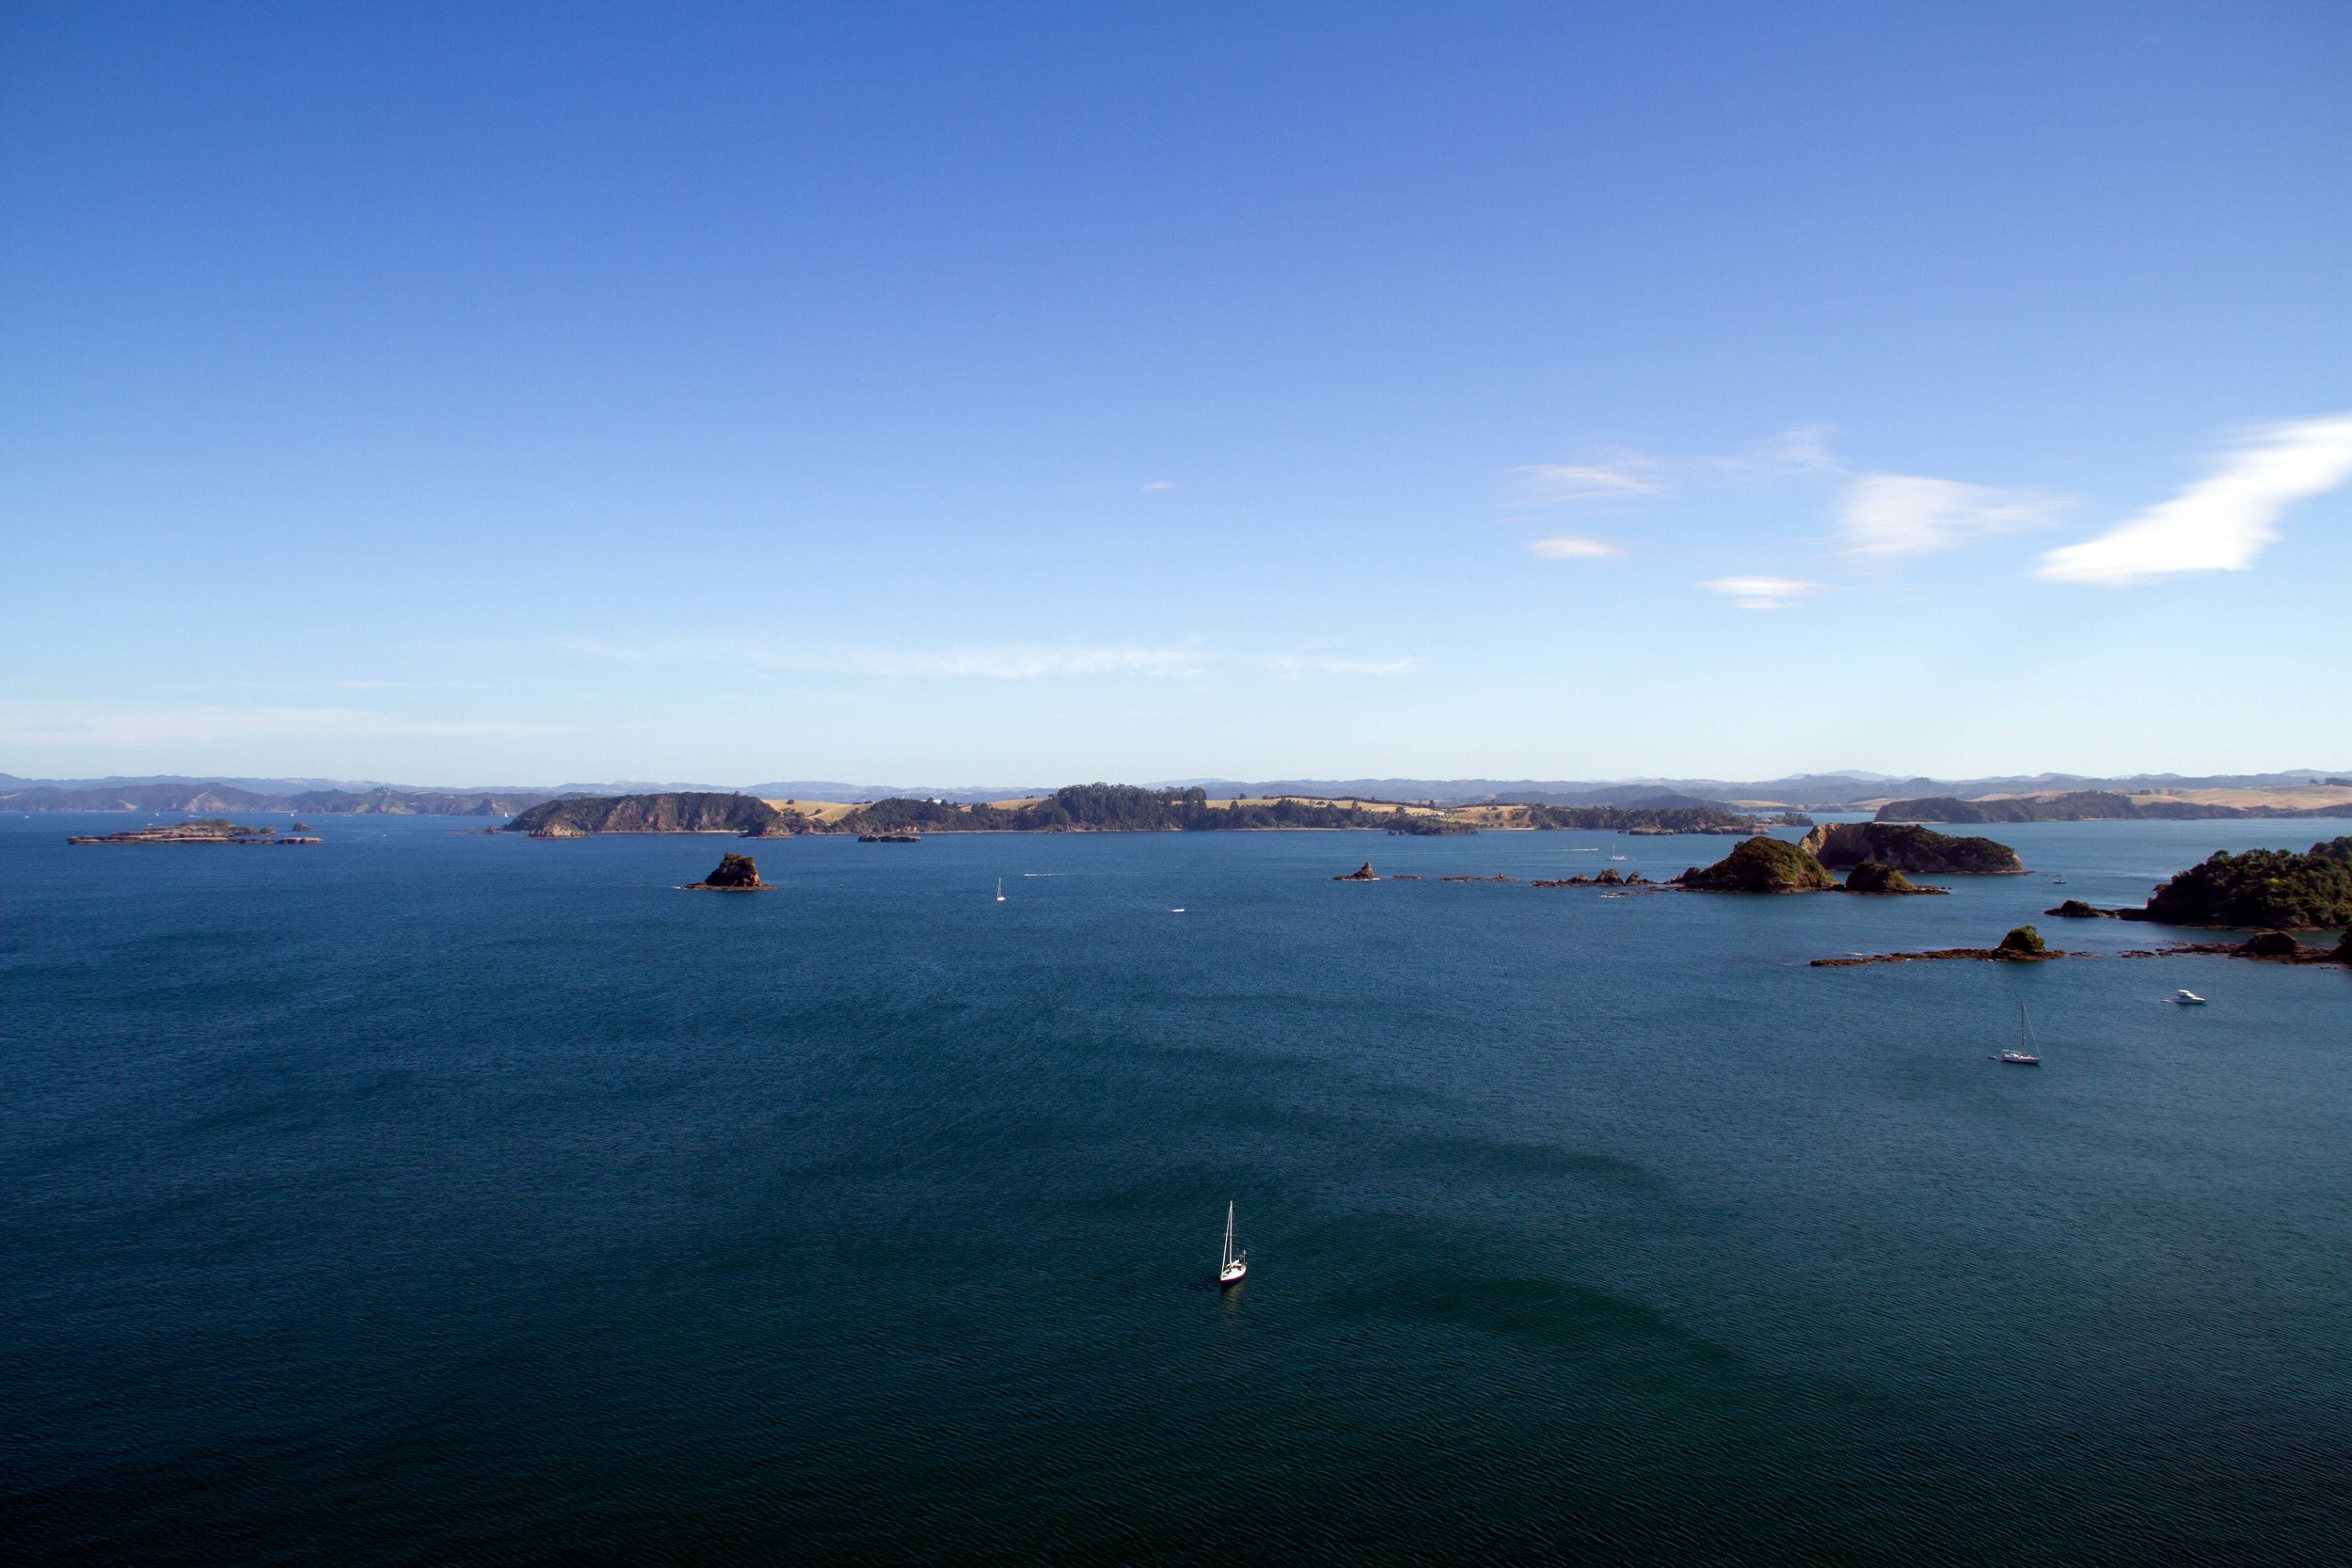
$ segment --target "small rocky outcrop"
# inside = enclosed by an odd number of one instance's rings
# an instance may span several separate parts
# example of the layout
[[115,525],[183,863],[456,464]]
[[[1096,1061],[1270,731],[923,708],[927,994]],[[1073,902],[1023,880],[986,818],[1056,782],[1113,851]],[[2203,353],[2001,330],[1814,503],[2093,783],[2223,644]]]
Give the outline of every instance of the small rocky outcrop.
[[2074,919],[2110,918],[2110,911],[2101,910],[2081,900],[2069,898],[2057,907],[2044,911],[2045,915],[2060,918]]
[[1330,879],[1363,882],[1376,881],[1382,879],[1375,873],[1372,863],[1368,860],[1356,872],[1335,876]]
[[1833,890],[1838,886],[1817,859],[1799,846],[1761,835],[1742,842],[1724,859],[1707,868],[1692,867],[1672,880],[1683,888],[1699,891],[1777,894]]
[[688,886],[695,890],[743,891],[764,890],[773,886],[760,879],[755,860],[751,856],[730,852],[723,855],[722,862],[704,880]]
[[1879,964],[1943,960],[2032,962],[2058,959],[2071,956],[2066,951],[2047,947],[2037,929],[2029,925],[2011,929],[1995,948],[1952,948],[1913,952],[1851,956],[1811,960],[1810,967],[1854,967]]
[[2249,958],[2296,958],[2303,952],[2303,945],[2286,932],[2272,930],[2259,933],[2238,945],[2237,953]]
[[1867,861],[1851,869],[1842,886],[1846,893],[1865,895],[1946,895],[1947,889],[1921,886],[1912,882],[1901,871],[1875,861]]
[[2004,936],[1996,949],[2000,954],[2018,958],[2040,958],[2050,952],[2036,927],[2027,925],[2013,928]]

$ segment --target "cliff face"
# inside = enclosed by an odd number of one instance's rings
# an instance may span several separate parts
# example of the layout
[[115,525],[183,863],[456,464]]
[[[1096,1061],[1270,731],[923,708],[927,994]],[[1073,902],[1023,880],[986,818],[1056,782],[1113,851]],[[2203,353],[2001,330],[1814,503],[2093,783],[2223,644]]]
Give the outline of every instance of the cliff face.
[[1828,890],[1837,885],[1813,855],[1801,847],[1760,836],[1741,842],[1726,858],[1707,868],[1692,867],[1674,881],[1692,890],[1754,893],[1787,893]]
[[755,797],[727,794],[681,792],[612,797],[586,797],[548,801],[519,815],[506,828],[542,837],[564,837],[613,832],[732,832],[754,836],[789,832],[791,819]]
[[1880,822],[1827,824],[1815,827],[1804,838],[1801,847],[1827,868],[1850,867],[1874,862],[1907,874],[1951,875],[2020,875],[2026,870],[2013,849],[1988,838],[1947,836],[1918,825]]

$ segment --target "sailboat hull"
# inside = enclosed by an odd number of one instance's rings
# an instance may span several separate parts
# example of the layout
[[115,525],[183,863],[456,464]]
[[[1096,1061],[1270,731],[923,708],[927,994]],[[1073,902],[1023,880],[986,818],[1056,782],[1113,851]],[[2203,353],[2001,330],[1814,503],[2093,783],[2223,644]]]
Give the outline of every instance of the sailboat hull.
[[1219,1289],[1227,1288],[1238,1284],[1247,1276],[1247,1264],[1236,1264],[1220,1273]]

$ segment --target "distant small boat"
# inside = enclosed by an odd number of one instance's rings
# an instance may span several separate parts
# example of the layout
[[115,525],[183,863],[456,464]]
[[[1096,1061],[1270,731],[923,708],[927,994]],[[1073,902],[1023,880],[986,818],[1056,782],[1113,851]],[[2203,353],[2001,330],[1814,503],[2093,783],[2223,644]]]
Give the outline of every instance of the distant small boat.
[[2067,882],[2067,879],[2061,875],[2055,876],[2051,879],[2053,885],[2062,885]]
[[1003,890],[1001,876],[998,880],[995,897],[996,902],[1006,902],[1006,895]]
[[2002,1065],[2041,1066],[2041,1056],[2025,1049],[2031,1041],[2025,1007],[2021,1002],[2019,1012],[2019,1048],[2001,1052],[1997,1058]]
[[2175,1005],[2184,1006],[2201,1006],[2207,1005],[2209,1000],[2187,989],[2180,989],[2171,999]]
[[1168,912],[1179,913],[1187,912],[1185,907],[1175,907]]
[[1221,1290],[1242,1281],[1247,1272],[1247,1251],[1237,1252],[1234,1246],[1234,1206],[1229,1201],[1228,1224],[1225,1231],[1218,1281]]

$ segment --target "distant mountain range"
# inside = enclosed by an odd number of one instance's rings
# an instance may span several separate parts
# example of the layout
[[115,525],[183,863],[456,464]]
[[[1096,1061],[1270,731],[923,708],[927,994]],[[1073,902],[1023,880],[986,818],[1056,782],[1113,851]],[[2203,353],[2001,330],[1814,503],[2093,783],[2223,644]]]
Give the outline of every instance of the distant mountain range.
[[[2099,791],[2125,794],[2164,790],[2293,787],[2352,778],[2352,770],[2295,769],[2282,772],[2197,776],[2171,774],[2090,776],[2053,773],[1945,780],[1838,770],[1762,781],[1680,778],[1592,781],[1392,778],[1159,781],[1150,788],[1203,788],[1211,798],[1294,796],[1460,805],[1504,802],[1576,807],[1689,809],[1739,801],[1771,802],[1806,809],[1857,808],[1896,800],[1969,800],[1990,795]],[[513,816],[553,798],[675,792],[739,793],[774,800],[861,801],[903,798],[969,802],[1047,796],[1053,785],[900,785],[807,780],[770,781],[739,787],[698,783],[615,781],[548,785],[446,787],[388,784],[377,781],[167,775],[87,779],[31,779],[0,772],[0,810],[178,812],[269,811],[326,814]]]
[[1947,779],[1848,771],[1804,774],[1762,781],[1736,781],[1708,778],[1652,778],[1618,781],[1447,780],[1404,778],[1298,779],[1254,782],[1206,779],[1170,782],[1208,788],[1210,793],[1290,794],[1461,804],[1501,801],[1573,805],[1675,807],[1735,800],[1769,801],[1795,807],[1830,809],[1902,798],[1947,797],[1968,799],[1991,794],[2054,793],[2096,790],[2131,793],[2168,789],[2293,787],[2352,776],[2352,770],[2293,769],[2282,772],[2201,776],[2168,774],[2089,776],[2056,773]]

